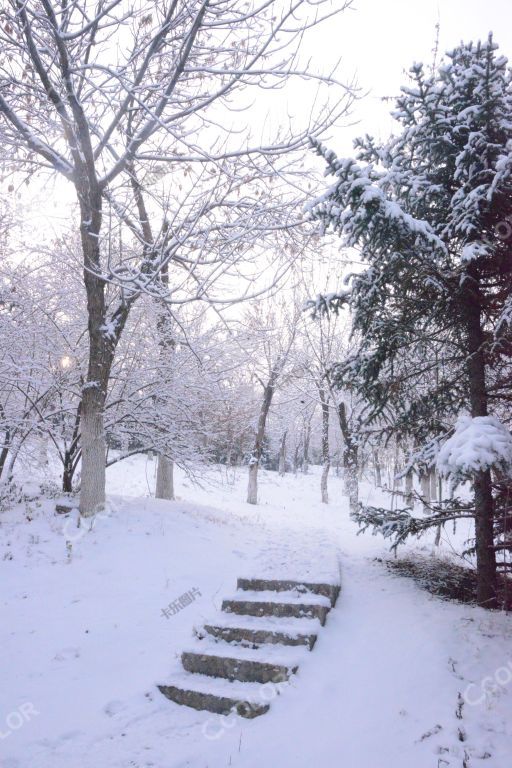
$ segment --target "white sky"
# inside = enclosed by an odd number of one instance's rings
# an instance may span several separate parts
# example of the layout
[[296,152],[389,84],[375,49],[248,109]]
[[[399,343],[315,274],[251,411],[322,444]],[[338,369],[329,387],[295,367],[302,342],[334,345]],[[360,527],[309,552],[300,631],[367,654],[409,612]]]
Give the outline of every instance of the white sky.
[[340,155],[350,152],[352,139],[366,132],[385,138],[390,132],[392,122],[388,115],[393,104],[382,104],[381,97],[395,95],[406,81],[404,73],[414,61],[432,63],[436,22],[440,22],[440,54],[454,47],[461,41],[485,39],[491,30],[502,53],[512,61],[512,3],[508,0],[354,0],[353,10],[347,10],[315,33],[315,40],[311,39],[311,55],[320,60],[328,52],[329,61],[342,56],[341,73],[345,78],[355,72],[360,86],[368,95],[354,107],[353,116],[360,123],[337,132],[331,146]]
[[[432,62],[436,22],[440,22],[440,55],[461,41],[484,39],[491,30],[502,51],[512,62],[512,3],[508,0],[354,0],[352,9],[346,11],[306,35],[302,58],[311,60],[311,69],[327,72],[341,56],[339,79],[349,81],[355,75],[364,96],[354,106],[350,120],[351,124],[332,132],[326,142],[338,155],[349,156],[352,152],[352,142],[354,138],[367,132],[379,138],[387,138],[394,124],[389,115],[393,102],[383,103],[382,97],[396,95],[407,80],[405,72],[414,61]],[[68,219],[68,205],[75,196],[68,184],[64,190],[56,180],[45,192],[43,200],[39,199],[30,214],[37,229],[42,227],[50,238]],[[281,90],[275,96],[282,109],[272,110],[267,118],[276,124],[287,111],[296,116],[298,124],[306,122],[309,112],[304,84],[299,81],[287,86],[285,95]],[[267,109],[262,109],[255,105],[261,117]],[[304,116],[300,114],[301,107],[307,112]]]

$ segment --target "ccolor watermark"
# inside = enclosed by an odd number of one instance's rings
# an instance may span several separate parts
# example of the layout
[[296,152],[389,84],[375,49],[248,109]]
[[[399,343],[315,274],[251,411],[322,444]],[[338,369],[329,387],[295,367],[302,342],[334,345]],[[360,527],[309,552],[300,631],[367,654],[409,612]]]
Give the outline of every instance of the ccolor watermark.
[[465,703],[471,706],[479,706],[491,697],[496,695],[500,690],[506,688],[512,681],[512,661],[510,661],[504,666],[497,668],[493,675],[484,677],[478,684],[472,683],[466,687],[463,696]]
[[238,701],[232,708],[230,713],[221,717],[211,717],[206,720],[202,727],[202,733],[205,738],[209,740],[217,740],[223,736],[225,732],[234,727],[237,723],[241,711],[248,713],[252,710],[260,710],[262,705],[268,704],[280,694],[282,690],[291,685],[289,677],[283,673],[279,673],[270,681],[261,685],[256,696],[252,701],[242,700]]
[[0,739],[2,740],[7,738],[14,732],[18,730],[26,723],[40,714],[35,708],[34,704],[30,702],[25,702],[16,709],[12,711],[6,716],[5,720],[0,729]]

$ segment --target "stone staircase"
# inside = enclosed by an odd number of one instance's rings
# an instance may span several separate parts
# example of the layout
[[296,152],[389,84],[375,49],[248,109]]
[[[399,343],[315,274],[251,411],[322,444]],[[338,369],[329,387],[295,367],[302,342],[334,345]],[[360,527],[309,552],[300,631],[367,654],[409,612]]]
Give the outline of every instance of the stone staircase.
[[304,655],[313,649],[319,630],[325,623],[329,610],[334,606],[340,590],[339,585],[285,580],[239,578],[236,594],[223,600],[221,614],[213,621],[203,626],[191,647],[184,650],[181,657],[182,670],[168,684],[158,686],[160,691],[175,703],[220,714],[227,714],[234,710],[241,716],[252,718],[268,712],[269,702],[297,670]]

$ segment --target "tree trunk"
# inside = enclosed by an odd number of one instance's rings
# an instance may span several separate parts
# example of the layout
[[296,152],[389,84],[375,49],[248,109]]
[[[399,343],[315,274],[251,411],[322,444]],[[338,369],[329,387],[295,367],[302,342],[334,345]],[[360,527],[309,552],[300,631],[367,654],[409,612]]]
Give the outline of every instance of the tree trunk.
[[321,478],[321,499],[323,504],[328,504],[328,477],[330,466],[329,443],[329,404],[324,390],[319,386],[319,394],[322,412],[322,462],[323,466]]
[[430,497],[431,501],[438,501],[438,490],[437,475],[434,469],[432,469],[429,474],[430,488]]
[[257,482],[259,465],[262,457],[263,443],[265,435],[266,422],[273,396],[276,382],[279,374],[280,364],[272,370],[268,383],[264,387],[263,397],[258,422],[255,439],[255,443],[249,465],[249,473],[247,497],[247,502],[251,504],[258,504]]
[[345,493],[349,498],[349,508],[352,513],[358,508],[358,456],[357,443],[348,424],[345,404],[343,401],[338,404],[337,412],[339,422],[345,445],[343,456],[344,475],[345,487]]
[[14,467],[26,438],[31,434],[28,431],[26,434],[13,439],[10,447],[9,458],[5,468],[5,482],[10,483],[13,481]]
[[258,490],[257,486],[258,468],[258,462],[249,463],[249,477],[248,482],[247,503],[256,505],[258,502]]
[[76,470],[79,458],[80,436],[80,428],[82,403],[79,402],[76,413],[71,442],[66,447],[64,453],[63,469],[62,488],[64,492],[72,492],[72,486],[74,474]]
[[[494,502],[492,494],[491,472],[488,470],[475,472],[473,479],[475,510],[475,528],[477,571],[477,602],[481,607],[495,607],[497,603],[496,588],[496,557],[494,547]],[[469,382],[471,410],[471,417],[479,417],[488,415],[485,369],[484,346],[485,339],[481,319],[481,299],[479,286],[477,280],[473,279],[465,308],[468,343],[467,369]]]
[[76,185],[81,214],[80,228],[84,268],[84,281],[87,297],[89,348],[89,355],[87,379],[82,392],[81,424],[82,459],[80,505],[80,514],[86,518],[105,508],[105,477],[106,447],[104,431],[104,410],[113,351],[113,340],[106,328],[105,284],[100,275],[101,271],[99,238],[102,216],[102,197],[94,172],[81,165],[77,170],[77,180]]
[[381,488],[382,486],[382,478],[381,467],[378,452],[374,450],[373,454],[373,458],[375,475],[375,483],[376,487]]
[[280,476],[284,476],[286,472],[286,445],[287,431],[285,431],[282,436],[280,445],[279,458],[279,466],[278,471]]
[[311,425],[307,424],[304,429],[303,455],[303,462],[302,469],[304,474],[308,474],[309,468],[309,451],[311,432]]
[[72,486],[74,471],[73,462],[73,458],[68,450],[65,452],[64,458],[64,462],[62,482],[62,488],[63,492],[72,493]]
[[406,502],[408,506],[413,507],[414,500],[413,489],[413,470],[408,470],[405,477],[405,490]]
[[4,440],[4,444],[1,450],[0,455],[0,479],[2,476],[3,472],[8,456],[10,448],[10,438],[7,432]]
[[294,474],[297,475],[299,466],[299,457],[300,445],[298,442],[295,446],[293,462],[293,466]]
[[80,505],[80,514],[85,517],[91,516],[102,510],[105,504],[105,489],[106,475],[105,471],[106,455],[106,449],[103,412],[104,400],[103,393],[99,392],[97,388],[89,387],[84,391],[82,402],[81,437],[82,457]]
[[156,486],[155,497],[158,499],[174,500],[174,462],[164,455],[164,454],[159,453],[158,458]]
[[430,503],[430,491],[431,487],[430,482],[430,477],[428,473],[426,473],[421,475],[420,479],[421,487],[421,492],[423,503],[423,510],[425,514],[429,511],[428,507]]

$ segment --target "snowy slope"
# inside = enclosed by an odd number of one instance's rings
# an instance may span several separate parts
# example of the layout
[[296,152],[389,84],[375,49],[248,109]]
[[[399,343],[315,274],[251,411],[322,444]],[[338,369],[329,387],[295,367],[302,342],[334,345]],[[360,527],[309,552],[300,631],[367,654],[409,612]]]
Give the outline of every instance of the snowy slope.
[[[512,746],[512,620],[506,615],[437,600],[373,560],[387,552],[380,538],[356,535],[338,479],[331,478],[331,505],[320,505],[317,473],[296,478],[263,472],[260,506],[254,508],[244,503],[245,473],[229,479],[221,472],[210,472],[201,489],[179,474],[176,488],[181,500],[169,504],[146,498],[154,482],[154,464],[138,457],[109,469],[110,513],[84,534],[52,513],[49,502],[32,510],[33,522],[20,523],[18,511],[3,513],[0,531],[1,635],[0,768],[206,768],[278,766],[282,768],[429,768],[438,766],[508,768]],[[298,674],[271,703],[271,712],[253,721],[198,712],[171,703],[155,689],[176,669],[181,650],[193,644],[192,628],[215,615],[223,597],[234,592],[237,576],[265,575],[336,580],[341,567],[342,592],[313,650],[302,663]],[[197,590],[191,603],[167,619],[161,610],[190,590]],[[34,705],[27,717],[11,715],[28,703]],[[73,538],[71,556],[65,545]]]

